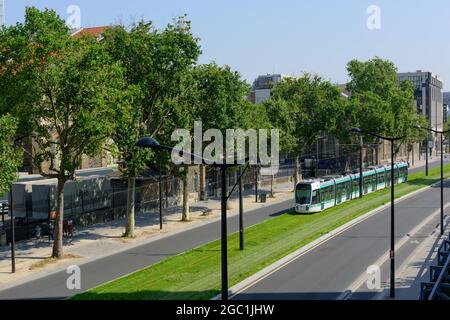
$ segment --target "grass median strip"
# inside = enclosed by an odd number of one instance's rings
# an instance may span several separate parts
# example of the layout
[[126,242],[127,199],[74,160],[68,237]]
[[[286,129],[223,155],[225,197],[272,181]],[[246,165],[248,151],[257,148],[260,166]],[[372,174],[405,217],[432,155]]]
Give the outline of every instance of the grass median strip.
[[[315,215],[300,215],[289,213],[270,219],[246,229],[245,233],[246,247],[244,251],[239,250],[238,232],[228,237],[229,255],[229,283],[231,287],[267,266],[342,225],[390,201],[390,192],[388,188],[365,196],[363,200],[357,199]],[[135,300],[146,299],[154,300],[165,299],[196,300],[209,299],[220,293],[220,241],[217,240],[176,256],[164,260],[147,268],[92,289],[72,298],[85,300],[110,299],[131,299]],[[440,168],[430,170],[430,176],[426,178],[424,172],[411,175],[408,183],[396,186],[396,198],[401,197],[432,184],[440,179]],[[444,169],[446,178],[450,176],[450,165],[446,165]]]

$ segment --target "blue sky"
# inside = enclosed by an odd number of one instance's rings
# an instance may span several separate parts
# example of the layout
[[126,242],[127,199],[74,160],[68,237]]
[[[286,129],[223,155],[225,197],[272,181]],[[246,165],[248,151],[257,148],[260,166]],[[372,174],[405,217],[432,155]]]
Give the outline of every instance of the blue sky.
[[[377,55],[393,61],[401,71],[429,70],[442,76],[446,85],[446,89],[450,91],[450,0],[431,0],[427,1],[411,0],[281,0],[277,1],[255,0],[131,0],[124,1],[110,0],[5,0],[6,14],[6,24],[13,24],[22,21],[25,7],[33,5],[42,8],[46,7],[55,9],[65,20],[68,16],[65,11],[70,4],[78,5],[81,10],[82,27],[106,25],[120,22],[127,25],[142,18],[153,21],[158,27],[163,27],[175,17],[186,13],[191,21],[195,35],[200,37],[203,54],[199,62],[204,63],[214,60],[219,64],[227,64],[239,71],[250,84],[258,74],[279,73],[298,75],[304,71],[318,74],[334,82],[346,82],[346,63],[353,58],[365,60]],[[365,24],[369,16],[366,11],[369,5],[377,5],[381,10],[381,30],[370,31]]]

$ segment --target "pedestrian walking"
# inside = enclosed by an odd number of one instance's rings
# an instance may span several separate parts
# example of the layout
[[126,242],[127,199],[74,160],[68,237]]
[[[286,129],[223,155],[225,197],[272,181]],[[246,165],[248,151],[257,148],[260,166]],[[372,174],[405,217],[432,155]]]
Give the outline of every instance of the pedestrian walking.
[[34,230],[34,236],[36,244],[39,244],[41,240],[41,232],[42,230],[40,226],[38,225],[37,224]]
[[67,219],[68,235],[71,237],[73,237],[74,225],[74,221],[72,217],[69,217],[68,221]]
[[48,228],[48,232],[49,242],[53,240],[54,240],[54,229],[55,231],[54,221],[50,220],[49,223]]

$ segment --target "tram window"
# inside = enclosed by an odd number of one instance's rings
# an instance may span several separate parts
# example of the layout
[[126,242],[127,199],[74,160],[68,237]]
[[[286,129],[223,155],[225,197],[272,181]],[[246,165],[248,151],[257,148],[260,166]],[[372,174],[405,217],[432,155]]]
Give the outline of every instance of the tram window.
[[310,203],[311,199],[311,186],[307,185],[298,185],[296,191],[296,202],[301,205],[308,204]]
[[340,186],[340,195],[343,196],[346,194],[346,189],[347,183],[342,183]]
[[339,196],[341,191],[341,185],[336,185],[336,196]]
[[351,185],[350,181],[348,181],[344,183],[343,186],[343,193],[344,195],[349,193],[351,189]]
[[408,169],[405,167],[404,166],[401,170],[401,176],[404,178],[406,178],[408,174]]
[[352,182],[350,181],[349,180],[346,184],[346,188],[347,198],[351,197],[350,196],[351,191],[352,193]]
[[328,188],[324,188],[322,191],[321,195],[323,196],[321,198],[322,202],[328,201],[329,195],[329,190]]
[[319,191],[320,190],[314,190],[312,193],[312,205],[315,205],[319,203],[320,202]]
[[322,201],[328,201],[333,200],[335,195],[334,194],[334,186],[329,186],[331,187],[327,187],[323,189],[322,190]]
[[355,192],[359,191],[359,183],[360,183],[359,179],[357,179],[353,181],[353,191]]

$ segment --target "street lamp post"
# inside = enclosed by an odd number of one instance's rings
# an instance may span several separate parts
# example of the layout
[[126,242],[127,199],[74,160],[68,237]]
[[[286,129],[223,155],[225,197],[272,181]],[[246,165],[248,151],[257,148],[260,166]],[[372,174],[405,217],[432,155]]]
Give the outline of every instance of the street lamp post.
[[163,228],[163,217],[162,210],[163,212],[162,197],[162,176],[161,169],[162,171],[161,159],[159,162],[159,214],[160,226],[160,230],[164,229]]
[[10,213],[11,233],[11,266],[12,268],[11,272],[14,273],[16,272],[15,253],[15,221],[13,209],[13,201],[12,190],[12,186],[10,187],[9,198],[9,207]]
[[[221,294],[222,300],[228,300],[228,265],[227,242],[227,202],[237,185],[238,185],[249,166],[248,163],[240,175],[238,180],[233,187],[229,195],[227,192],[226,169],[228,168],[238,166],[233,164],[229,164],[225,161],[221,164],[211,164],[213,160],[206,164],[202,156],[188,153],[183,151],[183,155],[192,157],[200,160],[204,164],[220,168],[221,174],[221,273],[222,283]],[[155,139],[148,137],[143,137],[136,142],[136,147],[163,150],[170,152],[176,149],[172,147],[160,145]]]
[[222,166],[221,169],[221,254],[221,266],[222,296],[222,300],[228,300],[228,267],[227,234],[227,199],[226,201],[227,193],[226,171],[226,167]]
[[[244,232],[243,213],[243,188],[242,179],[239,179],[239,238],[240,250],[244,250]],[[242,176],[242,168],[239,168],[239,175]]]
[[[440,134],[441,140],[440,142],[441,146],[441,171],[440,192],[440,203],[441,207],[440,224],[440,232],[442,236],[444,233],[444,195],[443,197],[444,191],[443,193],[444,186],[443,188],[444,183],[443,164],[444,163],[443,158],[444,154],[443,149],[444,135],[450,132],[450,130],[444,131],[440,131],[429,128],[423,128],[419,126],[416,126],[417,129],[421,129],[424,130],[438,134]],[[427,156],[428,154],[428,150],[427,151]],[[427,147],[428,148],[428,144]]]
[[390,297],[395,299],[395,191],[394,187],[395,185],[395,181],[394,150],[395,142],[401,140],[405,139],[405,136],[401,137],[384,137],[377,134],[362,131],[358,128],[352,128],[351,132],[359,134],[364,134],[372,136],[383,140],[390,141],[391,145],[391,208],[390,243]]
[[319,170],[319,156],[320,158],[319,151],[319,144],[321,140],[322,142],[328,138],[325,136],[321,136],[317,138],[316,143],[316,153],[315,170],[315,177],[318,178],[319,176],[318,172]]
[[316,153],[315,170],[315,177],[318,178],[319,159],[319,140],[321,139],[317,139],[316,142]]
[[258,170],[255,170],[255,203],[258,203]]
[[364,136],[360,135],[360,175],[359,192],[359,197],[362,198],[363,198],[363,137]]
[[441,237],[444,233],[444,214],[443,187],[444,176],[443,173],[443,145],[444,137],[443,139],[444,134],[442,132],[441,137],[441,181],[440,185],[441,209],[440,225],[441,233]]
[[5,232],[6,228],[4,215],[5,213],[5,205],[2,201],[1,205],[2,215],[2,228]]
[[429,174],[429,157],[428,153],[429,149],[429,142],[428,137],[427,135],[426,146],[426,151],[425,149],[426,153],[426,175],[428,178]]
[[356,131],[356,127],[355,129],[352,129],[351,132],[356,133],[360,135],[360,143],[359,162],[359,172],[360,176],[359,187],[359,198],[363,198],[363,148],[364,144],[363,137],[360,133]]

